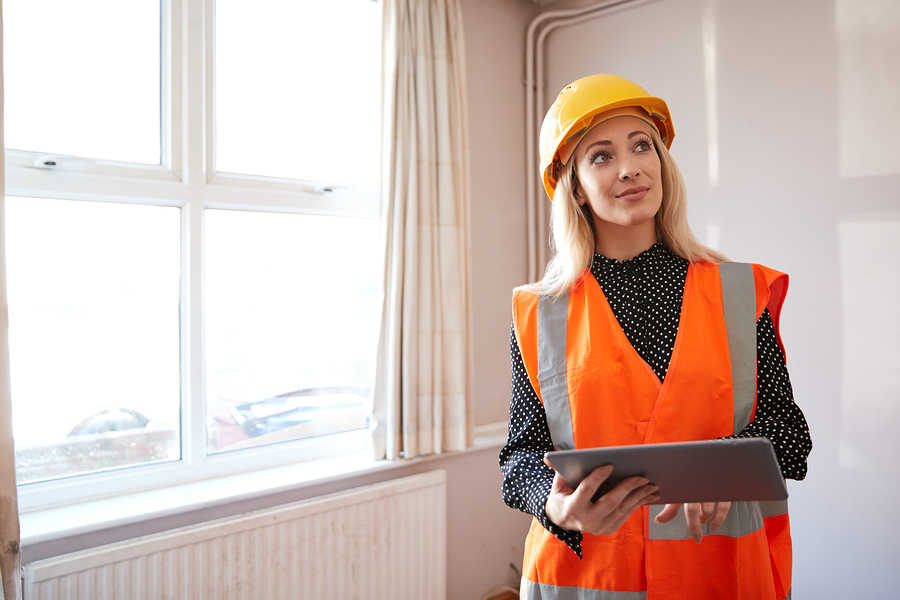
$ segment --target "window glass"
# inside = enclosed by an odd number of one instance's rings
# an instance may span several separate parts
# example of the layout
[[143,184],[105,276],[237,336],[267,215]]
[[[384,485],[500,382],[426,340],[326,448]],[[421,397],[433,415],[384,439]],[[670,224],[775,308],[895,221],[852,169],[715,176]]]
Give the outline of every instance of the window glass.
[[5,137],[7,148],[45,153],[152,164],[160,164],[160,0],[3,0]]
[[208,424],[208,448],[210,452],[367,427],[371,406],[378,321],[377,309],[378,239],[378,220],[306,215],[214,210],[207,210],[205,220],[206,239],[205,258],[206,356]]
[[10,318],[9,345],[18,484],[120,467],[179,458],[180,371],[179,330],[180,261],[180,212],[179,208],[12,197],[6,200],[7,277]]
[[256,0],[250,12],[244,0],[216,0],[215,88],[216,166],[217,171],[359,185],[376,186],[380,183],[381,5],[370,0]]
[[[379,323],[380,229],[376,215],[381,158],[381,5],[371,0],[260,0],[250,3],[233,0],[3,0],[7,169],[6,230],[11,382],[17,473],[26,509],[58,504],[61,492],[73,501],[130,491],[136,475],[143,487],[283,464],[284,456],[276,447],[206,459],[202,449],[217,453],[284,440],[322,436],[303,445],[298,460],[348,452],[347,440],[364,440],[369,426]],[[157,467],[96,477],[71,477],[145,464]],[[339,189],[334,195],[305,193],[308,180]],[[53,155],[59,169],[44,168],[25,152]],[[202,177],[210,155],[229,177]],[[182,149],[175,158],[164,155],[169,146]]]

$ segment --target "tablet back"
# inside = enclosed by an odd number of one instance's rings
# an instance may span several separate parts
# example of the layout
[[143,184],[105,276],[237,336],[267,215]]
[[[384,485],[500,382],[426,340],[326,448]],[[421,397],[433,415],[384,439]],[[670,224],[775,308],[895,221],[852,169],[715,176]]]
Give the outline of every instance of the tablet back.
[[573,489],[590,473],[598,467],[609,464],[613,465],[613,472],[594,494],[594,501],[628,477],[640,475],[659,486],[660,504],[670,503],[734,501],[760,501],[783,500],[787,498],[787,489],[771,442],[765,438],[733,439],[610,447],[549,452],[545,457]]

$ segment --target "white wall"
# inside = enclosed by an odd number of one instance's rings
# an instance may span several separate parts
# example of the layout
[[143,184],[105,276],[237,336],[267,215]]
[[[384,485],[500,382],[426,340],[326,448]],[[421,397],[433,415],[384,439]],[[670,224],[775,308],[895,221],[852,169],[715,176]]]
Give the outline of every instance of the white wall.
[[781,326],[796,399],[808,418],[814,443],[806,481],[789,483],[794,540],[795,598],[823,599],[897,597],[895,568],[900,552],[900,525],[893,515],[893,501],[900,489],[900,298],[900,4],[894,0],[659,0],[552,33],[548,50],[549,103],[559,89],[576,78],[596,72],[620,73],[668,101],[676,130],[673,153],[687,180],[692,228],[701,239],[716,245],[733,259],[759,262],[791,274],[791,282]]

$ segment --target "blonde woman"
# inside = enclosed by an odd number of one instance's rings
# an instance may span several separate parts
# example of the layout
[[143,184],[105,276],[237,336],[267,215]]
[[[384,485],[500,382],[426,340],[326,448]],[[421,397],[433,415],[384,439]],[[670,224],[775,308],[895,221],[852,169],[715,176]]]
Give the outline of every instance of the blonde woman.
[[542,461],[543,453],[559,449],[685,441],[731,437],[765,437],[771,441],[785,478],[804,479],[811,441],[804,416],[794,402],[777,325],[789,278],[762,265],[733,263],[696,240],[686,220],[686,189],[669,151],[675,134],[667,104],[632,82],[613,75],[596,75],[577,80],[562,90],[544,120],[541,132],[541,174],[552,208],[552,234],[556,252],[541,282],[515,290],[511,343],[513,382],[508,442],[500,454],[505,503],[535,516],[527,540],[521,593],[524,598],[620,600],[642,598],[783,600],[791,595],[791,538],[786,504],[764,505],[755,502],[658,505],[657,488],[644,478],[630,477],[593,503],[590,496],[610,474],[610,467],[600,467],[573,490]]

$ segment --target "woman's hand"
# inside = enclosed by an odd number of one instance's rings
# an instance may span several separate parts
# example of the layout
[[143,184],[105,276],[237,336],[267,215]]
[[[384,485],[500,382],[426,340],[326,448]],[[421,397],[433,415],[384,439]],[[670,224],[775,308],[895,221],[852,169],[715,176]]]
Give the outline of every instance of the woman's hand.
[[[684,504],[688,530],[695,542],[700,543],[702,536],[702,524],[709,522],[709,530],[712,534],[725,520],[730,509],[731,502],[690,503]],[[667,504],[655,519],[656,523],[665,523],[671,521],[677,514],[680,504]]]
[[596,469],[590,474],[573,490],[563,479],[559,473],[555,474],[550,494],[545,507],[545,513],[552,522],[563,528],[601,535],[613,534],[627,519],[635,509],[658,500],[658,486],[650,485],[647,479],[642,477],[632,477],[623,481],[595,502],[591,503],[591,498],[602,482],[606,480],[612,471],[612,467],[608,465]]

